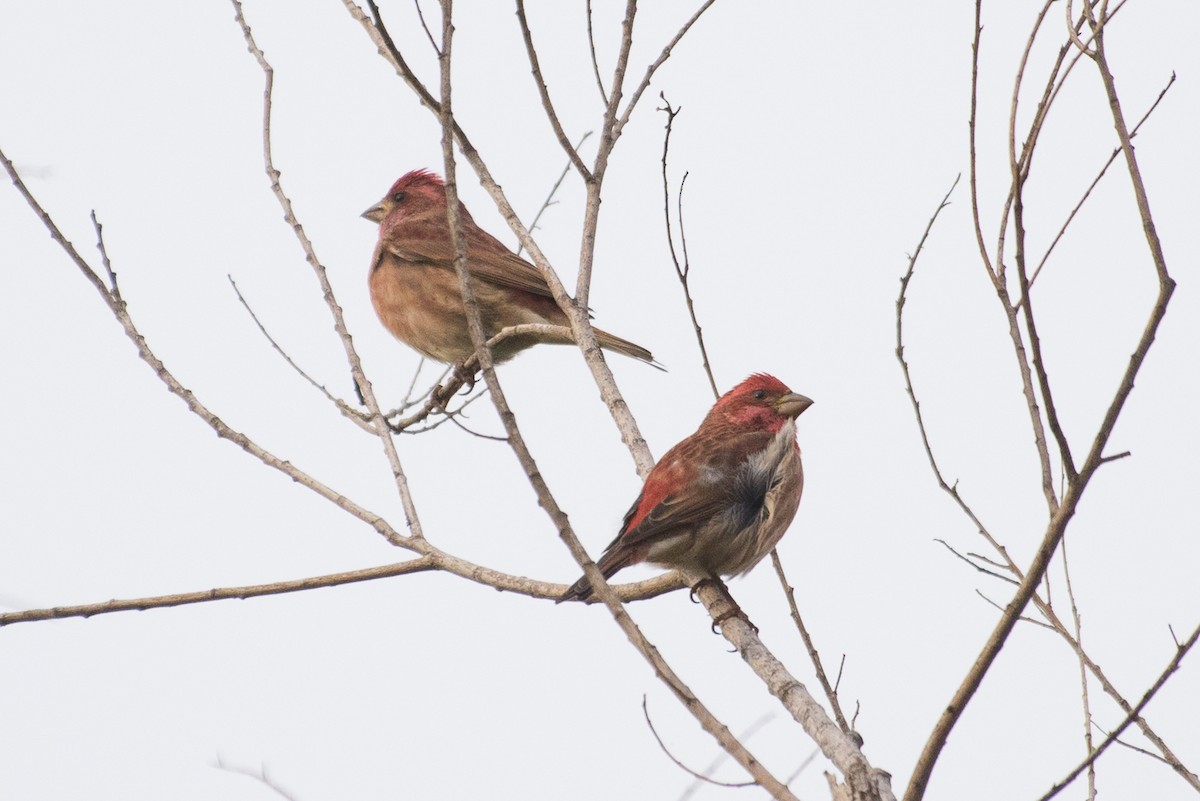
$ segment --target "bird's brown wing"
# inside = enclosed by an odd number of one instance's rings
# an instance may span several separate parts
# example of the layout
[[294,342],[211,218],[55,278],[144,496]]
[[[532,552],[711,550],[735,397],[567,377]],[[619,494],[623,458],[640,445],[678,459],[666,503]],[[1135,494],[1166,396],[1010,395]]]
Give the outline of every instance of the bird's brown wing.
[[[513,253],[493,236],[464,218],[463,232],[466,237],[469,268],[472,276],[500,286],[509,287],[545,297],[552,297],[548,286],[535,266]],[[385,239],[387,249],[401,260],[432,264],[453,271],[454,253],[445,219],[432,216],[422,219],[413,219],[407,222],[403,239]]]
[[[673,455],[680,464],[698,465],[700,469],[677,490],[654,502],[647,491],[653,492],[652,482],[648,480],[642,494],[626,516],[622,531],[611,547],[630,548],[690,531],[707,523],[719,514],[729,514],[732,506],[742,506],[744,491],[739,473],[751,454],[763,450],[773,436],[767,431],[746,431],[731,434],[716,441],[689,439],[677,445],[678,451],[664,456],[664,464]],[[650,508],[645,508],[647,500],[651,502]]]
[[466,230],[467,237],[469,265],[472,275],[496,284],[521,290],[545,297],[552,297],[551,292],[540,271],[532,264],[514,253],[493,236],[475,225]]

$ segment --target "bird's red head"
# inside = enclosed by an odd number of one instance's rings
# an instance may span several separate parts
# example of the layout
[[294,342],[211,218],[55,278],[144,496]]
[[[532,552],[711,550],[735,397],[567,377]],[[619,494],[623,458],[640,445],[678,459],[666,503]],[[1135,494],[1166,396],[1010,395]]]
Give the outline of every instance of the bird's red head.
[[393,221],[413,219],[427,213],[445,210],[445,187],[441,178],[428,170],[418,169],[405,174],[395,182],[381,201],[361,215],[365,218],[381,224],[388,217]]
[[809,398],[794,393],[776,377],[762,372],[750,376],[720,398],[709,413],[703,425],[732,425],[742,428],[761,428],[776,433],[789,419],[793,419],[814,403]]

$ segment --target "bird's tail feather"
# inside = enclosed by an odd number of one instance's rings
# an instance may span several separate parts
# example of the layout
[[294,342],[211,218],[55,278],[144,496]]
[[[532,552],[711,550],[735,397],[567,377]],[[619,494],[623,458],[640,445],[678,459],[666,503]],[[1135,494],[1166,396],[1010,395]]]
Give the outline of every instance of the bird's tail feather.
[[651,352],[645,348],[601,329],[595,327],[594,331],[600,344],[603,348],[623,354],[642,361],[658,369],[663,370],[662,366],[655,361]]
[[[585,574],[576,582],[558,599],[558,603],[575,600],[588,601],[594,593],[591,583]],[[604,576],[606,580],[610,578],[617,572],[629,564],[624,554],[617,555],[610,551],[604,554],[597,564],[598,568]]]

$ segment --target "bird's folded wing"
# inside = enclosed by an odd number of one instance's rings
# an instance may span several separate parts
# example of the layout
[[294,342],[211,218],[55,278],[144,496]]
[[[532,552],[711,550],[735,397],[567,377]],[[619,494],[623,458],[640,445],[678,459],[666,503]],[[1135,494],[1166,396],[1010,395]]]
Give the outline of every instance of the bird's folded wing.
[[[552,296],[548,286],[535,266],[512,252],[497,239],[471,223],[463,226],[468,252],[468,264],[472,276],[500,285],[547,297]],[[454,252],[445,219],[430,217],[426,219],[412,219],[407,224],[407,235],[400,241],[386,240],[386,249],[401,260],[435,265],[453,271],[454,267]]]
[[[696,465],[699,469],[677,490],[668,494],[648,509],[642,508],[654,489],[648,485],[626,517],[625,529],[619,539],[623,545],[629,546],[686,532],[705,525],[718,515],[729,514],[734,506],[747,508],[736,510],[750,517],[758,514],[773,477],[758,470],[750,471],[751,457],[762,452],[771,441],[773,435],[764,431],[748,431],[732,434],[721,439],[719,448],[707,449],[707,444],[694,440],[685,441],[678,456],[680,463]],[[667,453],[664,462],[675,454]],[[761,480],[752,482],[751,475]]]
[[482,229],[476,228],[467,232],[470,271],[473,275],[497,284],[548,297],[552,296],[549,288],[541,273],[534,265],[512,252],[494,237]]

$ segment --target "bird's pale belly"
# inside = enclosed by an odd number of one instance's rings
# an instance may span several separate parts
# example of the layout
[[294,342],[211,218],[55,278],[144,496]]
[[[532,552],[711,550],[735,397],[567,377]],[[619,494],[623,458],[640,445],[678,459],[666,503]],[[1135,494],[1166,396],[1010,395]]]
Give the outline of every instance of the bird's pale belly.
[[[475,351],[468,330],[458,277],[443,267],[417,263],[383,262],[369,277],[373,305],[384,326],[396,337],[429,358],[446,363],[461,363]],[[514,303],[512,290],[477,279],[472,285],[481,308],[485,333],[489,338],[505,327],[522,323],[544,323],[546,319]],[[493,350],[494,361],[505,361],[533,342],[517,338],[506,340]]]

